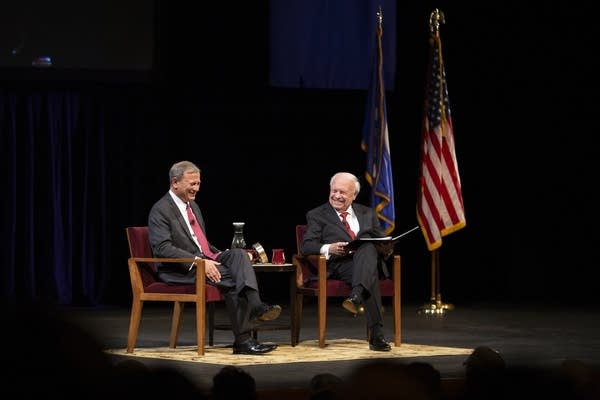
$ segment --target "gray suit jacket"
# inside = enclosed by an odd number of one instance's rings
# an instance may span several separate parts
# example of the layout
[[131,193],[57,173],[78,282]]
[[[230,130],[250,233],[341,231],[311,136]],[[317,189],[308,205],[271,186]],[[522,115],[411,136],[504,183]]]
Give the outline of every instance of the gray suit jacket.
[[[168,192],[154,204],[149,214],[148,221],[148,231],[150,243],[155,257],[174,258],[192,258],[196,256],[203,256],[195,242],[177,206]],[[197,204],[191,200],[190,205],[202,229],[206,232],[205,226],[202,214]],[[221,251],[209,243],[211,250],[217,253]],[[182,272],[182,268],[188,269],[189,265],[185,266],[174,267]],[[174,269],[172,264],[168,266],[166,264],[164,268]]]
[[[352,241],[336,211],[328,202],[307,212],[306,216],[307,224],[307,229],[304,235],[300,251],[303,254],[319,254],[321,247],[325,244],[343,241]],[[356,237],[378,237],[385,236],[375,212],[372,208],[354,202],[352,206],[359,223],[360,230]]]

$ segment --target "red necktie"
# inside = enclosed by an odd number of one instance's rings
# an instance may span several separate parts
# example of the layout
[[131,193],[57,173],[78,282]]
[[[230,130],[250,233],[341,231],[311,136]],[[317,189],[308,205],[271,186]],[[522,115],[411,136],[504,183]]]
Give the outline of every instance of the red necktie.
[[210,249],[207,239],[202,229],[196,219],[190,207],[189,202],[186,206],[187,216],[188,214],[188,219],[196,237],[201,247],[203,254],[207,257],[211,259],[216,259],[217,254],[213,253]]
[[347,217],[349,213],[345,211],[344,211],[340,213],[341,218],[347,232],[353,240],[354,240],[356,236],[354,232],[352,230],[346,218],[348,218]]

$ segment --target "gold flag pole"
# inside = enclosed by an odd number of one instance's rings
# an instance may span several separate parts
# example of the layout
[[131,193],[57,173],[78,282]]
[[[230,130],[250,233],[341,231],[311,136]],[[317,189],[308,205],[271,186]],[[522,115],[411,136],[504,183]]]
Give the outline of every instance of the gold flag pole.
[[431,251],[431,294],[430,301],[419,308],[417,312],[429,315],[444,315],[446,311],[452,310],[454,309],[454,305],[442,302],[440,271],[440,261],[439,249]]
[[[417,312],[429,315],[444,315],[446,311],[454,309],[454,305],[442,302],[440,270],[440,260],[439,249],[431,250],[431,292],[430,301],[419,308]],[[432,36],[439,37],[439,25],[445,23],[445,18],[443,12],[436,8],[430,15],[430,31]]]

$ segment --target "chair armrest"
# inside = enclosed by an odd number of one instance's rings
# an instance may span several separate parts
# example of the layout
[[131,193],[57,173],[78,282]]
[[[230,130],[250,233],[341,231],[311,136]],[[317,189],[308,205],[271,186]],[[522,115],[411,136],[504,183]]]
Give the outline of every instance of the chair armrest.
[[[205,276],[205,260],[200,258],[153,258],[137,257],[133,257],[129,259],[135,263],[139,262],[156,263],[173,263],[188,264],[191,266],[193,262],[197,267],[196,276]],[[204,279],[196,279],[197,284],[199,280],[204,285]]]
[[[130,268],[130,272],[133,286],[137,288],[141,291],[143,287],[141,276],[137,267],[142,263],[176,263],[192,265],[193,262],[196,266],[196,276],[205,277],[205,259],[196,258],[164,258],[142,257],[130,257],[128,261]],[[205,294],[205,279],[196,279],[196,292],[202,299]]]
[[[205,259],[196,259],[194,262],[196,266],[196,293],[199,299],[205,299],[206,293],[206,288],[205,269]],[[202,277],[204,279],[198,279],[198,277]]]
[[[190,267],[195,261],[197,265],[197,262],[195,258],[170,258],[148,257],[132,257],[128,260],[136,264],[140,263],[155,264],[159,263],[161,264],[168,263],[188,264]],[[156,265],[149,265],[156,273],[157,269]]]
[[298,287],[303,287],[304,283],[303,265],[307,262],[306,258],[302,255],[294,254],[292,257],[292,263],[295,267],[296,285]]
[[136,262],[146,262],[169,263],[188,263],[190,264],[196,260],[195,258],[159,258],[139,257],[132,257],[131,259]]
[[326,279],[326,258],[322,255],[304,255],[294,254],[292,260],[293,264],[295,265],[296,277],[296,283],[297,287],[303,287],[305,282],[313,276],[317,275],[321,278]]
[[[400,280],[401,256],[398,254],[394,254],[393,257],[393,270],[392,275],[397,282],[401,281]],[[396,279],[397,276],[397,281]]]

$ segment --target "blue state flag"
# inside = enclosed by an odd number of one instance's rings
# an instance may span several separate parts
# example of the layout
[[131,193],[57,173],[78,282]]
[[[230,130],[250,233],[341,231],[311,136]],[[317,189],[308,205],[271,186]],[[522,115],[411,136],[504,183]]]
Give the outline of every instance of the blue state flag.
[[388,131],[383,72],[381,10],[378,14],[378,23],[376,27],[376,48],[375,61],[373,65],[372,77],[368,95],[361,147],[366,154],[366,168],[365,177],[371,188],[370,202],[375,211],[386,234],[393,232],[395,228],[395,214],[392,169]]

